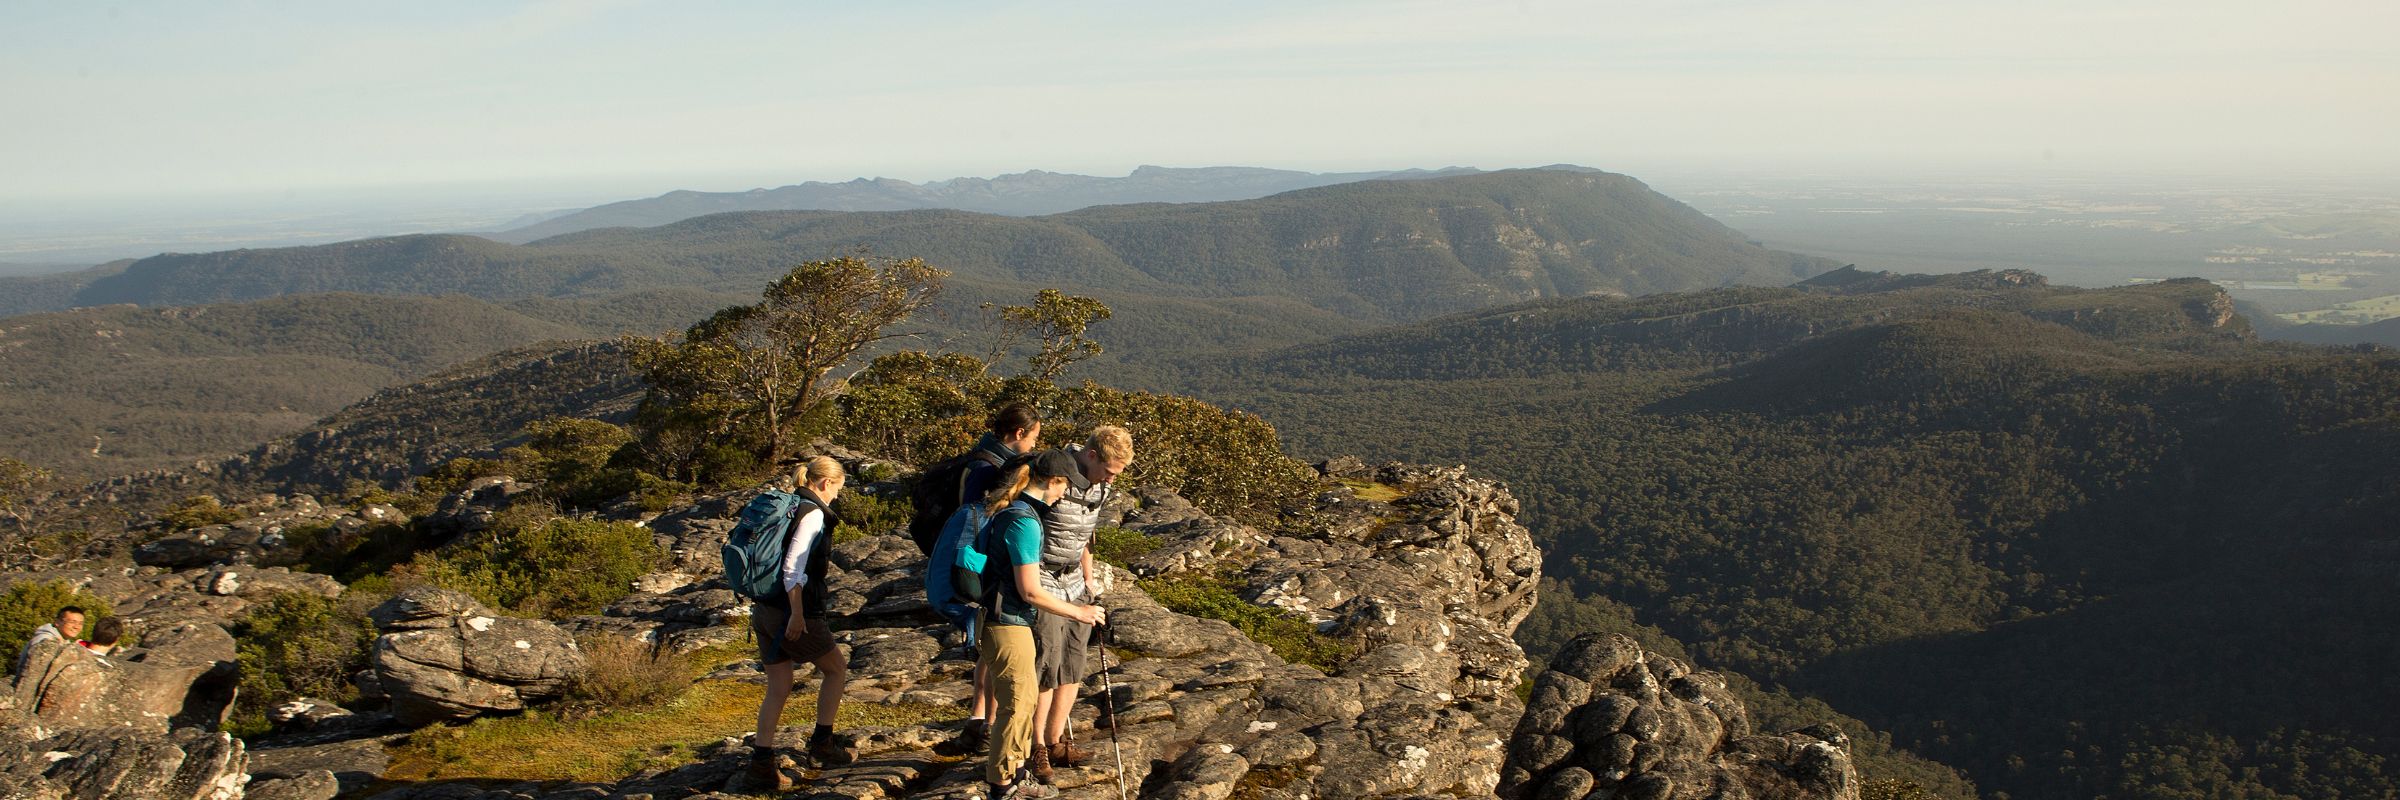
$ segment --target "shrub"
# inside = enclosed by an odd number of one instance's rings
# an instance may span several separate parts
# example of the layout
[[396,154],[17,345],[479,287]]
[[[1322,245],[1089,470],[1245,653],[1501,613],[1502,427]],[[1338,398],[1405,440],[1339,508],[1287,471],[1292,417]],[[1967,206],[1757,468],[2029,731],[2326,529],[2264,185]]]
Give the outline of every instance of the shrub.
[[468,457],[462,457],[448,461],[429,470],[413,481],[414,493],[433,500],[458,492],[475,479],[509,474],[508,466],[499,460]]
[[1054,442],[1074,442],[1095,425],[1114,424],[1126,427],[1134,436],[1135,460],[1121,481],[1131,485],[1170,489],[1206,511],[1256,524],[1275,521],[1282,510],[1315,493],[1321,482],[1312,468],[1284,454],[1276,430],[1262,418],[1181,396],[1115,390],[1087,382],[1080,387],[1059,392],[1057,421],[1045,428],[1044,439]]
[[414,580],[461,591],[495,607],[530,616],[561,617],[595,612],[630,593],[632,579],[658,568],[666,558],[649,531],[633,524],[574,517],[534,521],[531,514],[512,511],[503,514],[494,527],[440,551],[424,553],[392,574],[395,583]]
[[834,511],[843,524],[837,531],[836,544],[866,537],[891,533],[907,524],[913,513],[913,506],[907,496],[899,493],[883,496],[858,491],[843,493],[834,503]]
[[254,608],[233,626],[242,674],[231,729],[246,736],[266,731],[265,712],[274,706],[302,696],[311,696],[346,704],[357,697],[349,677],[366,666],[376,633],[364,612],[372,597],[346,595],[343,602],[312,595],[286,592]]
[[189,496],[161,513],[158,519],[176,532],[214,525],[230,523],[241,518],[240,512],[223,506],[216,497],[204,495]]
[[1122,568],[1129,568],[1130,561],[1157,548],[1162,542],[1160,538],[1113,526],[1104,526],[1095,530],[1091,548],[1093,559]]
[[697,680],[693,663],[669,650],[620,636],[600,635],[579,640],[579,646],[588,663],[586,672],[569,693],[569,701],[574,704],[612,710],[627,710],[651,707],[678,696]]
[[10,588],[6,595],[0,597],[0,660],[13,670],[16,659],[35,628],[55,622],[59,610],[69,606],[79,607],[85,611],[85,634],[99,621],[112,615],[110,603],[63,582],[20,583]]
[[1318,633],[1313,623],[1301,615],[1245,601],[1238,592],[1240,585],[1234,577],[1220,573],[1189,573],[1140,580],[1139,587],[1163,606],[1178,613],[1228,622],[1248,637],[1264,645],[1289,663],[1309,665],[1329,673],[1336,671],[1342,662],[1355,655],[1345,643]]

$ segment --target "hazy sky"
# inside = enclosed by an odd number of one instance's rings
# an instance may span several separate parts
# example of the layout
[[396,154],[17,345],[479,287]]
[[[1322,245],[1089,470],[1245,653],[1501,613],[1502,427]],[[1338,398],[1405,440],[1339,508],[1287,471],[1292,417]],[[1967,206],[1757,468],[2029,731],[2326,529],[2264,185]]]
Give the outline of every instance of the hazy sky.
[[5,0],[0,18],[0,196],[90,199],[414,184],[731,189],[870,174],[920,180],[1041,169],[1119,175],[1140,164],[1274,166],[1318,170],[1571,162],[1632,172],[1651,166],[2140,170],[2400,170],[2400,1],[1941,2],[974,3],[426,2],[386,3],[120,3]]

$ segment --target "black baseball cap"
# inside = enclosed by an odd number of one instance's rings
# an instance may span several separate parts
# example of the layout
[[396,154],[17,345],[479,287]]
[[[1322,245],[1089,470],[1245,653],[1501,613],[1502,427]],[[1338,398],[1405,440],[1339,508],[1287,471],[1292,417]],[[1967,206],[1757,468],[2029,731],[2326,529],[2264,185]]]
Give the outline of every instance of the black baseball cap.
[[1091,485],[1089,479],[1085,477],[1078,461],[1069,453],[1061,449],[1049,449],[1027,456],[1032,475],[1037,478],[1066,477],[1073,488],[1079,491],[1088,489]]

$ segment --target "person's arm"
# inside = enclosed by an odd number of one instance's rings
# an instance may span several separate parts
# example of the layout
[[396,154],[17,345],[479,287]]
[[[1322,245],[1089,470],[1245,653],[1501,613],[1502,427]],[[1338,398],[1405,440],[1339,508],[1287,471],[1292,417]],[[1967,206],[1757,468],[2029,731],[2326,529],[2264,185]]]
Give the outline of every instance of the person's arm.
[[786,627],[786,638],[796,637],[806,631],[803,609],[807,581],[806,566],[809,552],[824,524],[822,510],[812,508],[797,521],[792,543],[786,548],[781,574],[791,612]]
[[1090,547],[1088,543],[1081,555],[1081,572],[1085,589],[1084,601],[1096,603],[1100,593],[1094,590],[1097,574],[1094,570],[1094,562]]
[[1097,624],[1100,610],[1093,606],[1078,606],[1051,595],[1043,588],[1040,574],[1042,534],[1041,523],[1029,516],[1014,516],[1004,533],[1006,538],[1002,554],[1012,565],[1018,593],[1021,599],[1039,610],[1089,624]]
[[1039,568],[1037,564],[1018,564],[1016,568],[1016,582],[1021,598],[1041,611],[1058,615],[1085,624],[1098,624],[1102,617],[1101,609],[1096,606],[1070,604],[1052,596],[1041,587]]

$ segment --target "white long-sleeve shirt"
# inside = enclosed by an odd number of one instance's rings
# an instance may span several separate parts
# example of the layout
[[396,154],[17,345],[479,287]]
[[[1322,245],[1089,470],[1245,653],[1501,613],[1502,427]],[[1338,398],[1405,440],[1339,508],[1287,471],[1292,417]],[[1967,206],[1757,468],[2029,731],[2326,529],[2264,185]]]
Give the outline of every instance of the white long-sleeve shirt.
[[796,524],[797,530],[784,556],[781,568],[782,587],[787,593],[806,584],[807,578],[805,570],[808,557],[824,527],[822,510],[811,508]]

